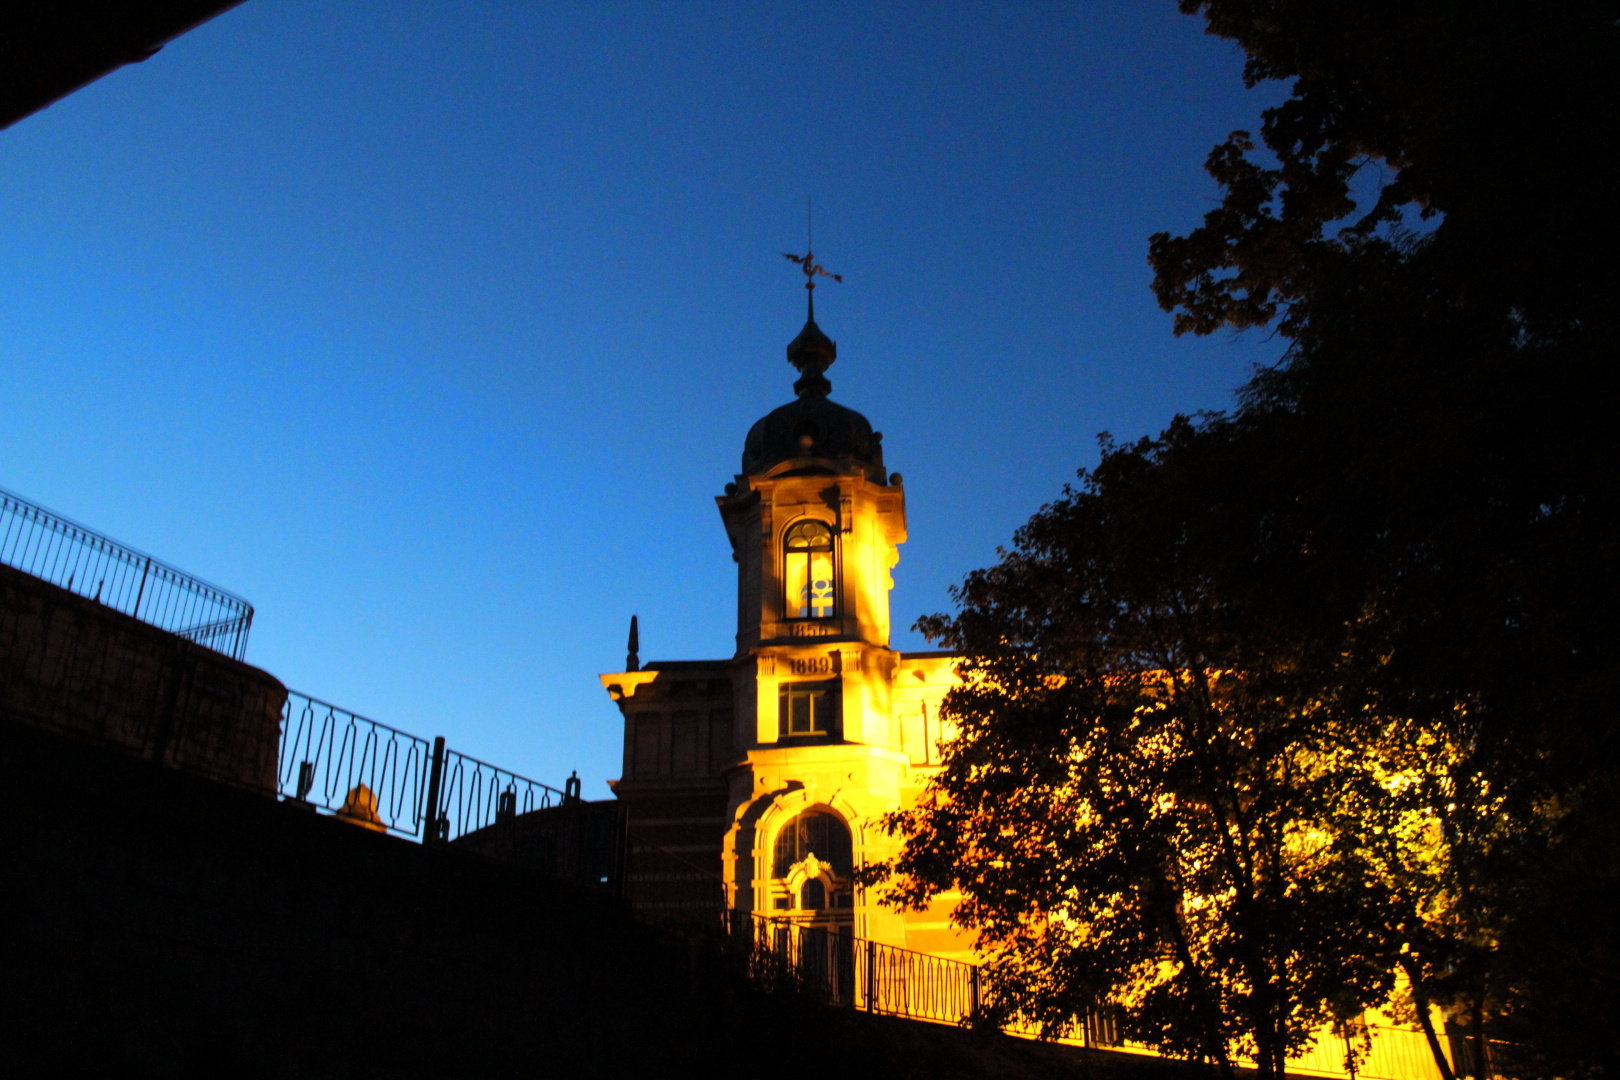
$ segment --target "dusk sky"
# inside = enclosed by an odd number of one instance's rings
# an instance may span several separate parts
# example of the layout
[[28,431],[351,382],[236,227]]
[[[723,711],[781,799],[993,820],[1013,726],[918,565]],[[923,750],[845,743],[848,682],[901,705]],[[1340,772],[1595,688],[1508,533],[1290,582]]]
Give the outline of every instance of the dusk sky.
[[892,592],[896,648],[927,649],[911,622],[950,605],[947,590],[1096,458],[1099,431],[1125,440],[1158,431],[1176,414],[1225,407],[1253,364],[1274,362],[1282,345],[1266,335],[1177,340],[1149,290],[1148,235],[1193,228],[1217,196],[1201,165],[1212,146],[1282,96],[1283,87],[1242,88],[1240,52],[1166,1],[1019,4],[248,2],[0,134],[0,485],[249,598],[257,612],[246,658],[297,689],[555,785],[576,768],[591,799],[620,773],[620,722],[595,675],[622,669],[628,617],[640,614],[643,660],[726,657],[734,651],[735,568],[713,499],[735,475],[748,426],[793,395],[784,347],[804,322],[803,280],[780,253],[805,250],[805,197],[814,197],[817,259],[845,279],[817,290],[817,321],[839,345],[832,395],[881,429],[888,468],[904,474],[910,530]]

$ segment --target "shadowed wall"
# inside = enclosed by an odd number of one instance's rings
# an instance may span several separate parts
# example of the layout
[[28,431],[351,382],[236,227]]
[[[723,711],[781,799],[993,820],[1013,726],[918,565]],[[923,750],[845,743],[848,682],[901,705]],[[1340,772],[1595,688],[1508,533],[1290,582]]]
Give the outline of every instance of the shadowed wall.
[[0,564],[0,713],[14,720],[49,727],[116,747],[128,753],[269,794],[275,791],[280,720],[287,689],[270,674],[12,568]]

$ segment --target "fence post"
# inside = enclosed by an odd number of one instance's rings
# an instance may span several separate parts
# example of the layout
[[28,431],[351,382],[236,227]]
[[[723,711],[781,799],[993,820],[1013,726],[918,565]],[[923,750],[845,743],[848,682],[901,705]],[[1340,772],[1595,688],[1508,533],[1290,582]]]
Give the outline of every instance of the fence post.
[[866,974],[865,987],[867,1012],[876,1014],[876,988],[877,942],[869,939],[866,943]]
[[132,613],[132,617],[139,618],[139,612],[152,561],[150,557],[146,557],[141,581],[139,586],[137,598]]
[[976,1019],[981,1010],[982,1000],[981,969],[978,965],[973,965],[971,971],[971,1016]]
[[439,802],[444,760],[445,738],[440,736],[434,739],[422,826],[422,845],[432,846],[438,839]]

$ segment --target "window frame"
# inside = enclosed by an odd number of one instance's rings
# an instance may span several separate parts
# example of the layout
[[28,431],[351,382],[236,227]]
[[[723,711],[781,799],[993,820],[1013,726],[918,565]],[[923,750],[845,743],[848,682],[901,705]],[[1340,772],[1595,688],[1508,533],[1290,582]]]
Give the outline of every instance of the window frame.
[[[785,881],[792,866],[802,861],[813,849],[802,850],[801,822],[808,817],[827,817],[838,828],[841,839],[834,841],[829,837],[829,851],[815,852],[835,883],[847,881],[854,869],[854,831],[841,814],[824,805],[815,805],[802,810],[777,829],[772,842],[772,863],[770,879],[774,881]],[[783,845],[790,836],[793,847],[792,853],[783,853]],[[784,862],[784,854],[792,855]],[[829,907],[831,902],[829,889]]]
[[[778,684],[778,740],[837,737],[841,730],[841,683],[839,679],[798,682],[782,682]],[[807,730],[793,731],[793,702],[796,696],[809,699],[811,727]],[[824,708],[818,712],[815,705],[818,696],[825,702]],[[824,714],[826,721],[824,726],[815,726]]]
[[[826,622],[839,618],[841,571],[837,530],[832,523],[817,517],[801,517],[789,523],[784,531],[781,543],[783,616],[785,621],[798,622]],[[800,608],[813,611],[815,605],[801,605],[802,597],[792,597],[793,560],[797,557],[805,559],[804,577],[807,584],[814,580],[811,575],[814,553],[823,550],[827,551],[831,578],[831,601],[829,613],[824,615],[799,615]],[[794,548],[794,534],[809,525],[817,526],[824,532],[827,542],[826,549],[810,546]]]

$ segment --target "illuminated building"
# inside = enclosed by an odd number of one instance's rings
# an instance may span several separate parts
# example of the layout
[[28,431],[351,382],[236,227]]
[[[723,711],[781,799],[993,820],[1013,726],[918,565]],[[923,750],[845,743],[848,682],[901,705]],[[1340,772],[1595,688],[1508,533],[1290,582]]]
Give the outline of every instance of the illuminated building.
[[[897,855],[901,843],[879,827],[884,813],[912,805],[938,767],[939,745],[955,735],[939,722],[939,703],[956,679],[950,653],[899,653],[889,648],[891,573],[907,536],[905,494],[899,475],[886,473],[881,439],[863,415],[830,401],[825,374],[837,351],[814,321],[811,316],[786,352],[801,376],[794,386],[798,398],[753,424],[744,443],[741,471],[716,500],[738,569],[736,652],[727,659],[638,663],[634,631],[626,671],[600,676],[624,719],[623,777],[615,785],[631,838],[632,903],[650,916],[714,913],[681,889],[682,865],[723,878],[727,907],[953,959],[978,961],[969,938],[948,924],[959,895],[942,893],[925,912],[895,912],[851,885],[850,867]],[[1345,1071],[1345,1036],[1325,1026],[1312,1046],[1289,1062],[1290,1074],[1370,1080],[1439,1080],[1423,1035],[1372,1010],[1357,1022],[1375,1037],[1355,1074]],[[1074,1041],[1113,1043],[1090,1022]],[[637,844],[654,846],[666,861],[636,859]]]
[[[738,569],[736,654],[725,660],[639,663],[633,650],[625,671],[600,676],[624,716],[624,777],[615,784],[632,840],[723,877],[730,909],[778,916],[940,955],[970,955],[969,943],[947,924],[956,897],[946,894],[929,912],[901,914],[878,906],[850,882],[851,867],[892,856],[900,844],[878,827],[883,814],[910,805],[938,766],[939,702],[954,680],[951,657],[941,653],[899,653],[889,647],[891,574],[907,536],[905,494],[900,475],[886,472],[881,437],[862,414],[831,401],[826,373],[837,349],[815,323],[812,292],[808,320],[786,353],[800,373],[793,400],[760,419],[746,435],[740,472],[716,500]],[[672,889],[666,906],[682,906]]]

